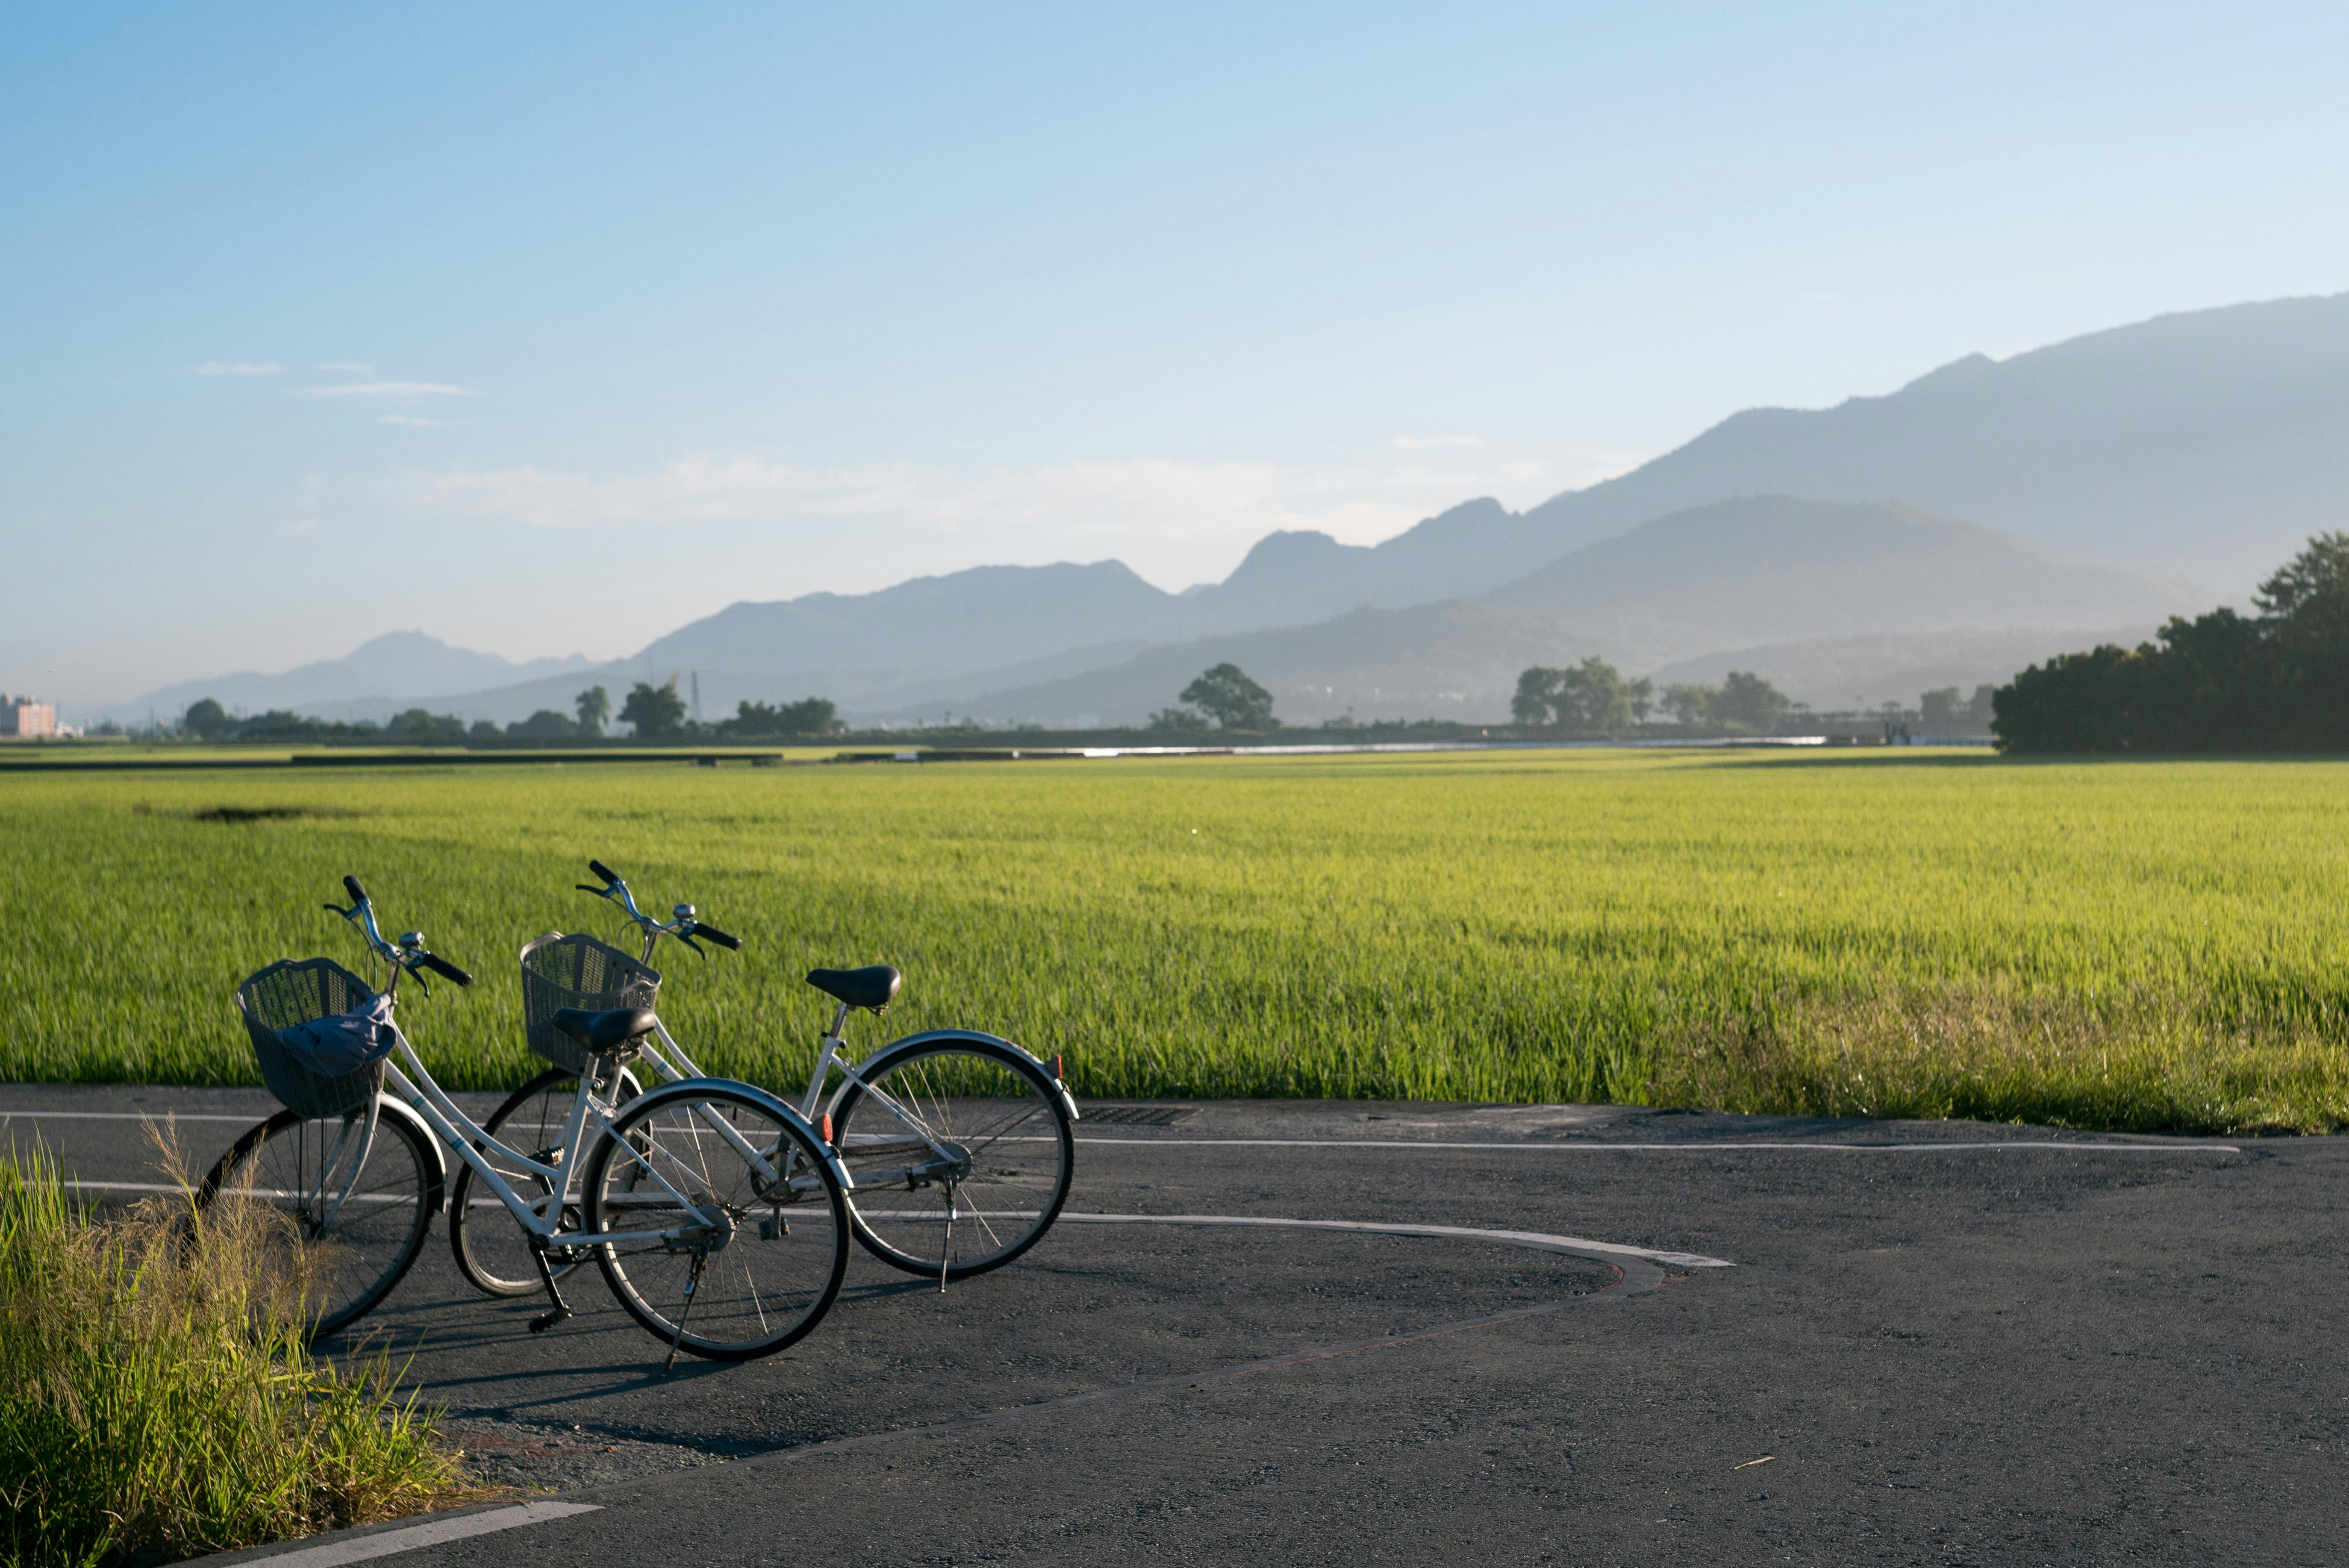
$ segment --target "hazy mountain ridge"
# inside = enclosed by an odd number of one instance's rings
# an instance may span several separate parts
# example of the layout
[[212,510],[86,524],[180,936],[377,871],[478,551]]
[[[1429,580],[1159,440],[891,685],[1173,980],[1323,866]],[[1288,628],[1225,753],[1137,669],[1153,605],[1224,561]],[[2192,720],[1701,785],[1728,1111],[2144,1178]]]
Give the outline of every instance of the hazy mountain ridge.
[[583,655],[515,662],[496,655],[459,648],[420,632],[395,632],[374,637],[340,659],[318,661],[277,674],[245,672],[178,683],[146,694],[126,707],[152,708],[160,715],[174,717],[191,703],[209,696],[232,710],[257,713],[273,709],[313,710],[318,705],[382,694],[387,696],[419,690],[474,689],[592,667]]
[[[2064,560],[2023,539],[1902,507],[1763,496],[1688,510],[1580,549],[1478,600],[1356,610],[1315,625],[1225,634],[1150,649],[1119,665],[1061,680],[968,696],[959,711],[998,721],[1131,723],[1172,702],[1191,676],[1214,662],[1236,661],[1274,693],[1278,717],[1296,723],[1337,717],[1439,717],[1503,722],[1517,673],[1528,664],[1556,665],[1599,654],[1634,674],[1740,644],[1773,644],[1766,629],[1791,624],[1834,634],[1880,633],[1896,623],[1914,635],[1978,625],[2016,608],[2012,623],[2032,624],[2032,609],[2087,607],[2087,624],[2144,622],[2204,603],[2200,591],[2124,569]],[[2051,644],[2022,661],[2060,650]]]
[[1978,685],[2003,685],[2021,670],[2058,652],[2085,649],[2104,644],[2134,646],[2154,635],[2153,625],[2073,629],[2020,627],[1981,631],[1868,634],[1717,651],[1655,669],[1655,683],[1719,684],[1731,669],[1757,673],[1792,698],[1820,710],[1873,708],[1889,700],[1914,707],[1921,692],[1954,686],[1970,696]]
[[[1280,531],[1264,537],[1225,581],[1169,595],[1115,562],[978,568],[905,582],[873,593],[737,603],[595,670],[607,686],[699,669],[705,715],[730,712],[735,692],[766,700],[822,689],[853,713],[926,707],[960,693],[1014,692],[1127,661],[1137,645],[1191,643],[1265,629],[1330,626],[1355,609],[1476,599],[1581,629],[1600,648],[1636,649],[1655,661],[1890,630],[2143,624],[2220,596],[2144,571],[2187,572],[2237,592],[2338,519],[2349,481],[2349,294],[2180,314],[2083,336],[2000,361],[1969,355],[1881,397],[1853,397],[1828,409],[1749,408],[1630,473],[1515,514],[1488,498],[1464,502],[1375,546],[1350,546],[1317,531]],[[516,704],[554,707],[579,658],[518,665],[435,643],[407,664],[376,655],[404,634],[286,675],[182,682],[139,700],[166,714],[205,694],[246,709],[282,706],[365,717],[417,705],[517,718]],[[1000,679],[1029,660],[1060,661],[1051,678]],[[1939,530],[1947,558],[1920,552],[1918,529]],[[1433,670],[1412,689],[1459,689]],[[564,673],[547,680],[515,678],[543,665]]]
[[1973,354],[1922,376],[1889,396],[1854,397],[1824,411],[1759,408],[1741,412],[1631,473],[1530,508],[1514,531],[1573,543],[1606,536],[1650,518],[1741,494],[1776,493],[1843,500],[1897,501],[2027,536],[2054,550],[2189,575],[2238,593],[2292,554],[2314,531],[2340,525],[2342,495],[2349,492],[2349,294],[2179,313],[2074,338],[1997,362]]
[[1783,495],[1720,501],[1668,515],[1616,537],[1588,544],[1485,596],[1488,603],[1551,616],[1682,658],[1721,646],[1783,641],[1790,625],[1817,636],[1890,630],[1933,631],[2021,624],[2111,624],[2158,620],[2170,614],[2208,606],[2211,591],[2123,568],[2064,559],[2023,538],[1896,503],[1833,502]]

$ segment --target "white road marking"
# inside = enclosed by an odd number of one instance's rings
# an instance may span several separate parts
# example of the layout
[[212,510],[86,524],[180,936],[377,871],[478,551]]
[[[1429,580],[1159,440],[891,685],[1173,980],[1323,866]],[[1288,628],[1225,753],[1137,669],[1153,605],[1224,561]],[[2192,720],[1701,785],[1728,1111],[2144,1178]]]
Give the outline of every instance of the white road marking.
[[1113,1214],[1063,1212],[1058,1222],[1105,1224],[1152,1224],[1313,1229],[1475,1241],[1544,1251],[1606,1258],[1628,1257],[1679,1267],[1730,1268],[1735,1264],[1701,1254],[1657,1250],[1539,1233],[1489,1230],[1428,1224],[1244,1216]]
[[[1814,1141],[1695,1140],[1660,1142],[1610,1142],[1578,1140],[1540,1142],[1446,1142],[1398,1140],[1340,1140],[1077,1138],[1077,1143],[1151,1147],[1249,1148],[1306,1148],[1519,1151],[1644,1151],[1695,1153],[1747,1150],[1868,1152],[1912,1152],[2056,1150],[2077,1153],[2187,1151],[2239,1154],[2243,1151],[2236,1145],[2206,1142],[2131,1143],[2055,1140],[2008,1140],[1878,1143]],[[1001,1141],[1050,1141],[1025,1138]]]
[[333,1568],[424,1547],[602,1510],[599,1505],[549,1501],[534,1501],[474,1514],[433,1520],[405,1527],[247,1559],[272,1564],[276,1568]]
[[192,1113],[166,1110],[159,1112],[106,1112],[55,1110],[0,1109],[0,1121],[17,1119],[169,1120],[239,1123],[250,1126],[267,1119],[276,1113],[273,1110],[261,1110],[256,1114],[225,1114]]

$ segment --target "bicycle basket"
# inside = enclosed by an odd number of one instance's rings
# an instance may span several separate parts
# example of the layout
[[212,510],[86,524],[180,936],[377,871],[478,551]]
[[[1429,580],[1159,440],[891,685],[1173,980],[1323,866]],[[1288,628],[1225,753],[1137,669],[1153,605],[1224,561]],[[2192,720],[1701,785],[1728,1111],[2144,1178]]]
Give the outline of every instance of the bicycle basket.
[[357,975],[324,957],[302,961],[282,960],[248,977],[236,990],[235,1000],[254,1045],[264,1082],[286,1108],[308,1119],[337,1118],[366,1107],[380,1090],[386,1064],[379,1060],[350,1073],[336,1076],[320,1075],[297,1060],[275,1037],[279,1029],[348,1012],[370,1002],[376,994]]
[[[525,944],[521,951],[526,1043],[533,1051],[559,1068],[576,1074],[596,1072],[597,1057],[553,1026],[554,1013],[566,1007],[596,1010],[654,1006],[661,975],[635,958],[585,934],[550,933]],[[614,1055],[619,1060],[636,1053],[629,1049]]]

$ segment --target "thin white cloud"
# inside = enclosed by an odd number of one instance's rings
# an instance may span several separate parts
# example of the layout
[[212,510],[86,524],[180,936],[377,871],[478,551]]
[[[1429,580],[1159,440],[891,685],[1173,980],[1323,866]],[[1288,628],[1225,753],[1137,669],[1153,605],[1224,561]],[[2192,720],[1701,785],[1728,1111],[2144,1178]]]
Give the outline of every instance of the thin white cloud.
[[243,377],[274,375],[282,372],[285,367],[275,364],[217,361],[209,361],[193,368],[192,374],[202,376],[228,376]]
[[428,418],[400,414],[380,416],[378,422],[388,425],[424,428],[440,428],[444,422],[440,420]]
[[402,381],[377,381],[295,389],[291,396],[309,399],[355,397],[476,397],[481,395],[474,390],[449,385]]
[[312,368],[325,373],[371,375],[375,367],[368,364],[354,362],[329,362],[316,365]]
[[1390,445],[1398,451],[1412,451],[1447,449],[1475,449],[1488,445],[1485,438],[1474,435],[1460,434],[1420,437],[1409,436],[1391,437]]

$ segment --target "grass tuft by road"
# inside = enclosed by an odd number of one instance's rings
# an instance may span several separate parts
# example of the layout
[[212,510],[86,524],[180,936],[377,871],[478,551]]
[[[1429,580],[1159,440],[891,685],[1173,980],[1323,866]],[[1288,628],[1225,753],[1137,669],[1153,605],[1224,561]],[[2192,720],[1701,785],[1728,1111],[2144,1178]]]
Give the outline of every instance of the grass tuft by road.
[[38,1568],[137,1559],[174,1560],[405,1513],[467,1495],[451,1460],[436,1448],[429,1417],[395,1395],[396,1370],[386,1355],[340,1367],[310,1358],[300,1334],[300,1281],[285,1273],[266,1212],[223,1204],[192,1225],[185,1201],[155,1200],[132,1212],[100,1214],[84,1209],[37,1150],[0,1164],[0,1561]]

